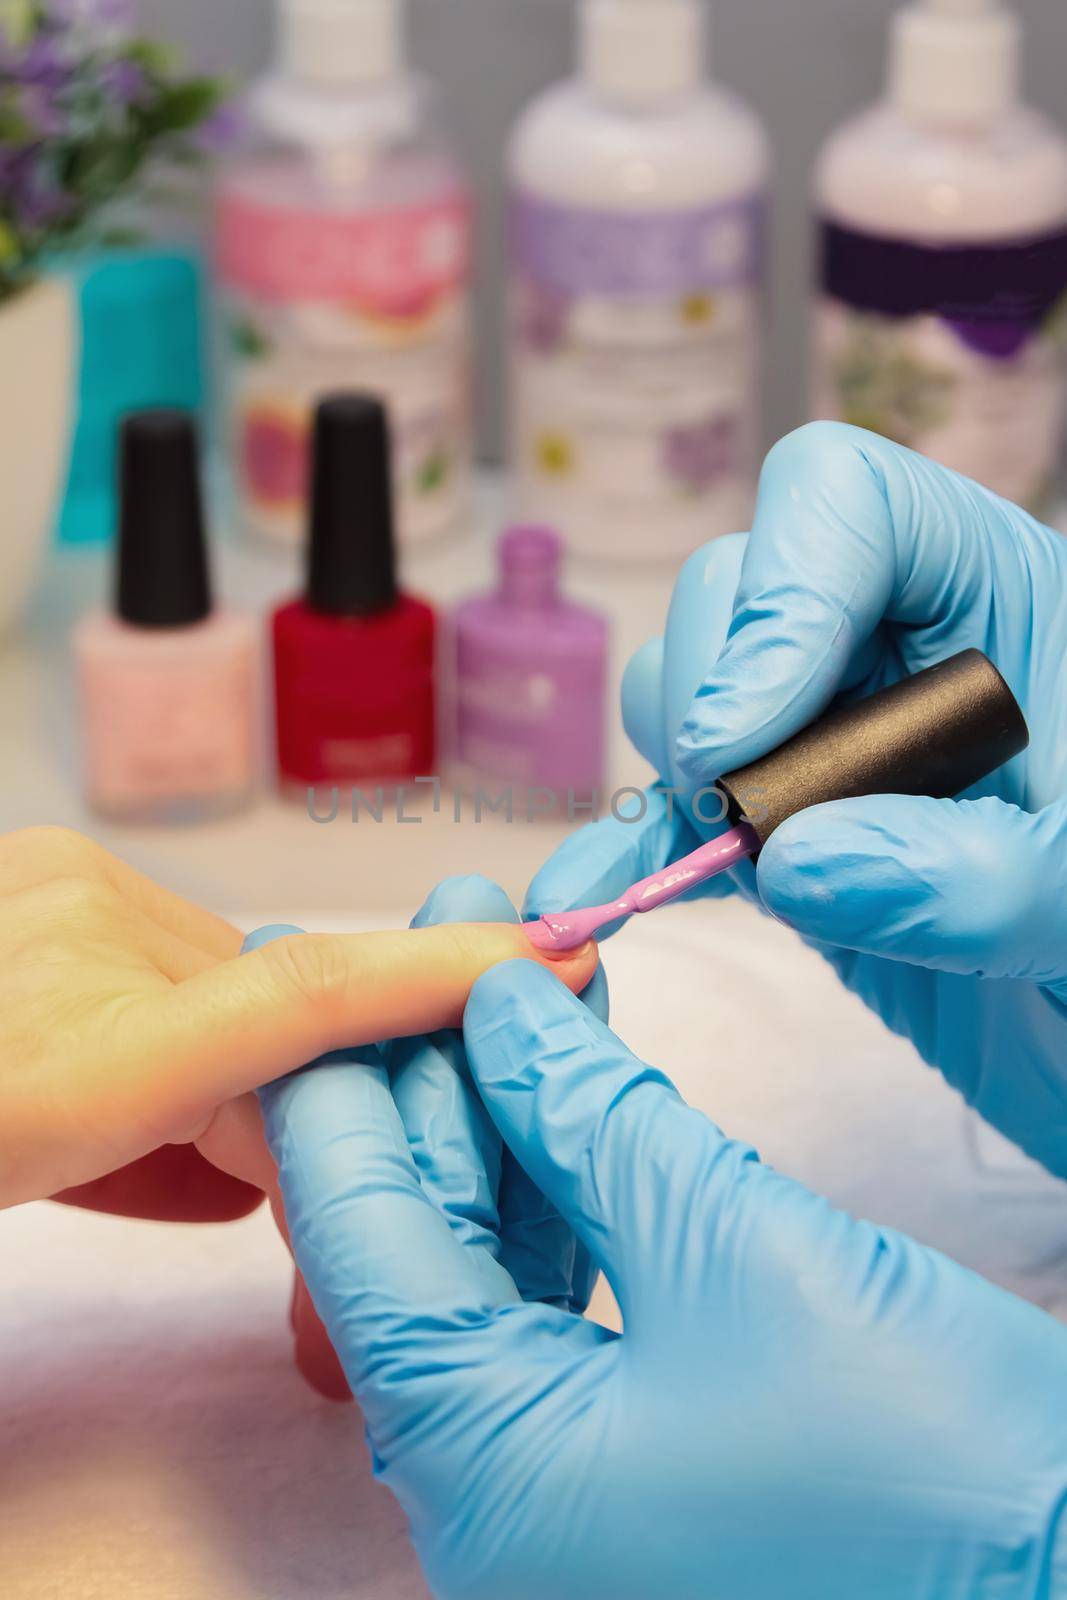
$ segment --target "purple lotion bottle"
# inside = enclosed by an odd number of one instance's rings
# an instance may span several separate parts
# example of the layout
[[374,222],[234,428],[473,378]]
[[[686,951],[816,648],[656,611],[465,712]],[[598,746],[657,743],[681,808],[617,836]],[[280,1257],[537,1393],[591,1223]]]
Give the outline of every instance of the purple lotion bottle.
[[454,617],[457,719],[455,749],[459,779],[469,787],[492,784],[553,791],[560,809],[591,798],[603,787],[608,628],[602,614],[565,599],[561,592],[562,540],[546,527],[514,527],[498,541],[498,582],[495,591],[460,603]]

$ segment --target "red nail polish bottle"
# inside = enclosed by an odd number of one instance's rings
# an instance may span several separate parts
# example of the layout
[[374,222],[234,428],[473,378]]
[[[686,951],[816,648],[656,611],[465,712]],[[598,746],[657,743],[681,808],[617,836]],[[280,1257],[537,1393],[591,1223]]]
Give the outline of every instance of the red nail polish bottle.
[[304,795],[313,786],[374,789],[435,772],[434,613],[428,605],[401,592],[397,585],[389,438],[385,410],[376,399],[359,395],[335,395],[320,401],[315,417],[307,594],[278,608],[273,619],[278,769],[282,788]]

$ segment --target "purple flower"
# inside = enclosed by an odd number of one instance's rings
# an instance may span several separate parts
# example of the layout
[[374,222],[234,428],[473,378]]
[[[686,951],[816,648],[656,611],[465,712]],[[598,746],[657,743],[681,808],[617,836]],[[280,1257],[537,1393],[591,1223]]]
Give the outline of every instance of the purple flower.
[[55,136],[65,129],[68,117],[57,103],[51,89],[39,83],[31,83],[24,87],[19,97],[19,111],[30,132],[30,140],[37,141]]
[[127,59],[118,59],[104,66],[99,77],[100,88],[108,99],[122,107],[134,104],[145,97],[148,86],[144,72],[138,64]]
[[231,100],[221,103],[201,125],[197,132],[197,141],[202,149],[211,153],[223,152],[237,144],[249,131],[249,119],[247,113],[240,104]]
[[90,237],[100,210],[131,191],[151,160],[160,153],[192,150],[189,130],[165,124],[154,130],[129,112],[132,106],[166,103],[166,94],[188,89],[196,101],[210,102],[217,91],[212,83],[171,71],[165,53],[152,54],[148,42],[135,37],[133,0],[12,0],[8,11],[0,10],[11,25],[0,19],[0,87],[8,112],[8,135],[0,144],[0,214],[3,220],[4,262],[0,272],[0,299],[10,292],[17,279],[32,275],[47,249],[77,247]]
[[0,145],[0,204],[5,205],[20,179],[20,174],[33,158],[31,153],[22,148]]
[[71,201],[58,183],[41,146],[16,148],[0,148],[0,204],[17,229],[27,234],[36,233],[65,217],[70,209]]
[[17,226],[27,233],[38,232],[67,215],[71,207],[71,199],[55,181],[42,162],[37,161],[29,164],[26,171],[16,177],[9,190],[9,201]]
[[713,487],[720,478],[737,471],[740,457],[740,443],[737,419],[733,417],[714,417],[698,423],[675,428],[667,432],[663,440],[663,458],[665,471],[691,493],[702,493]]
[[17,193],[30,179],[35,164],[39,158],[39,151],[31,147],[21,146],[0,146],[0,199],[6,200]]
[[43,89],[60,87],[69,79],[71,68],[61,41],[56,36],[45,33],[38,33],[20,54],[12,56],[3,64],[16,80],[25,85],[37,86]]

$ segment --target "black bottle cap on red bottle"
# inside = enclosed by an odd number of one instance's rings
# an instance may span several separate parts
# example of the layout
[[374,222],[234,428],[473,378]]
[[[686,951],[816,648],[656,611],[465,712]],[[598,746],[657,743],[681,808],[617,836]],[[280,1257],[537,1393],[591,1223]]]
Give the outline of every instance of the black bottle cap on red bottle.
[[373,396],[352,393],[327,396],[317,406],[314,423],[307,602],[315,611],[356,617],[390,609],[397,597],[395,535],[389,430],[385,407]]
[[818,803],[872,794],[898,794],[953,798],[1026,749],[1030,739],[1026,722],[1013,694],[993,663],[978,649],[969,649],[856,703],[828,713],[768,755],[720,779],[719,786],[729,802],[731,821],[748,821],[763,845],[786,818]]
[[212,607],[199,470],[196,428],[191,414],[175,409],[149,409],[129,414],[122,423],[120,439],[120,516],[116,604],[117,615],[131,624],[151,628],[182,627],[208,617]]

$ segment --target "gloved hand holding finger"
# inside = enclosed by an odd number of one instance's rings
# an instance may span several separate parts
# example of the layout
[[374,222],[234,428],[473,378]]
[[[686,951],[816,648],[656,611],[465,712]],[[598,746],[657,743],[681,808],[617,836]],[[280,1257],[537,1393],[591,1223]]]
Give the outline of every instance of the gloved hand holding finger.
[[[492,1262],[486,1269],[495,1282],[497,1263],[504,1268],[523,1299],[585,1305],[593,1285],[587,1256],[578,1250],[573,1234],[503,1145],[471,1081],[460,1032],[447,1030],[425,1037],[392,1041],[384,1051],[393,1093],[425,1190],[467,1248]],[[448,880],[435,888],[413,922],[413,927],[468,922],[518,924],[517,913],[501,889],[482,877],[470,876]],[[581,999],[599,1015],[607,1015],[607,995],[603,972],[599,967]]]
[[[585,1308],[596,1277],[589,1259],[555,1209],[533,1185],[501,1141],[471,1081],[459,1031],[444,1028],[426,1036],[397,1038],[382,1047],[380,1057],[422,1186],[493,1291],[503,1282],[515,1285],[522,1298]],[[459,924],[518,924],[516,912],[501,889],[484,878],[472,876],[449,880],[436,887],[412,922],[413,929]],[[344,1400],[350,1395],[335,1353],[298,1272],[290,1308],[298,1369],[314,1388],[330,1399]],[[281,1207],[274,1162],[263,1145],[270,1171],[240,1169],[267,1190],[284,1238],[288,1239],[287,1223]],[[262,1144],[262,1127],[253,1096],[228,1106],[227,1117],[215,1121],[229,1129],[234,1112],[252,1104],[256,1139],[246,1130],[240,1146],[242,1155]],[[263,928],[246,939],[246,949],[257,949],[301,931],[291,927]],[[582,999],[606,1017],[607,999],[602,970],[598,969]],[[214,1159],[233,1158],[233,1150],[219,1151],[218,1135],[203,1146]]]
[[473,1078],[500,1135],[609,1276],[626,1321],[619,1339],[561,1308],[525,1303],[505,1273],[490,1281],[420,1180],[435,1164],[437,1143],[424,1140],[417,1167],[383,1073],[362,1068],[317,1067],[262,1090],[268,1136],[277,1158],[296,1254],[366,1415],[378,1472],[402,1502],[434,1592],[444,1597],[617,1596],[743,1594],[750,1600],[889,1600],[1006,1593],[1044,1596],[1067,1580],[1067,1456],[1054,1397],[1067,1401],[1067,1339],[1053,1320],[893,1232],[854,1221],[768,1168],[683,1103],[662,1075],[639,1061],[551,976],[524,960],[500,966],[474,986],[463,1031]]

